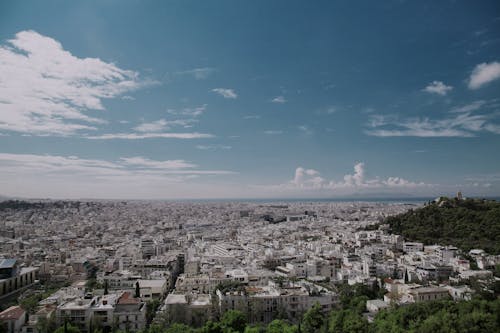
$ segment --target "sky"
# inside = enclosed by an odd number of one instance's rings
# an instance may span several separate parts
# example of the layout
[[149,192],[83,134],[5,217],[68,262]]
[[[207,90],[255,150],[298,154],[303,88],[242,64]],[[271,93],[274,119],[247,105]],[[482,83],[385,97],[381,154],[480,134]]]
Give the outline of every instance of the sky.
[[250,1],[128,1],[0,1],[0,195],[30,198],[176,199],[223,198],[288,198],[405,197],[451,195],[461,190],[465,196],[500,196],[500,3],[496,1]]

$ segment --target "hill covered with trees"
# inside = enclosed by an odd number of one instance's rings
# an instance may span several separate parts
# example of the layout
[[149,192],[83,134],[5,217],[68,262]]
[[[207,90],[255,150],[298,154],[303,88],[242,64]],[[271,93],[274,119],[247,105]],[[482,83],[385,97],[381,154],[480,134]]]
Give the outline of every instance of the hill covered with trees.
[[404,236],[406,240],[419,241],[427,245],[435,244],[446,245],[453,245],[465,251],[476,248],[480,248],[491,254],[500,254],[500,219],[500,202],[492,200],[474,199],[467,199],[461,200],[454,198],[441,198],[436,201],[427,203],[424,207],[410,210],[405,213],[387,218],[384,223],[389,224],[390,232]]

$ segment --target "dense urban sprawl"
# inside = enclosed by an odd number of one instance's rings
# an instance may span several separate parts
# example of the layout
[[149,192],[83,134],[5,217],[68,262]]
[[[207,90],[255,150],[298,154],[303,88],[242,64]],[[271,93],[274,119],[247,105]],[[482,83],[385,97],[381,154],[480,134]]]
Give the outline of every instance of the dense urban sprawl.
[[410,203],[339,202],[285,202],[281,203],[108,201],[5,201],[0,204],[0,275],[0,319],[8,332],[41,333],[65,325],[78,328],[80,332],[138,331],[155,324],[167,327],[177,322],[200,328],[209,320],[216,321],[233,309],[243,313],[248,324],[268,324],[277,318],[296,324],[311,307],[326,314],[341,305],[345,286],[361,286],[377,292],[363,303],[363,315],[370,323],[378,312],[391,306],[448,299],[458,301],[471,299],[475,293],[492,292],[487,288],[494,279],[494,270],[500,259],[478,248],[465,252],[449,244],[428,245],[404,240],[401,235],[387,233],[388,226],[382,223],[386,217],[403,213],[421,205]]

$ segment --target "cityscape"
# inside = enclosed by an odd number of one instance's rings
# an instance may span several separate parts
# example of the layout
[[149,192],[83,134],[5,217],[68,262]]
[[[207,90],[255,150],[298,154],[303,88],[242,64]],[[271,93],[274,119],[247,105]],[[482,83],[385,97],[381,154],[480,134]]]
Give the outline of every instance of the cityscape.
[[500,332],[500,13],[499,1],[407,1],[183,0],[0,1],[0,333],[437,333]]

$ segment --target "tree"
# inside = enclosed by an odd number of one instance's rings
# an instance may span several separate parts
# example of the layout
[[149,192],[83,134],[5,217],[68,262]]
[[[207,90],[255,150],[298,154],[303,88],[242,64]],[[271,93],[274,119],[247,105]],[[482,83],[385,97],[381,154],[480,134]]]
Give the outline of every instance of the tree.
[[262,333],[264,332],[262,327],[258,326],[246,326],[244,332],[245,333]]
[[284,321],[282,320],[277,319],[275,320],[274,320],[267,326],[266,333],[294,333],[298,332],[298,327],[294,325],[290,325]]
[[139,281],[136,281],[135,288],[135,296],[133,297],[138,298],[140,297],[140,288]]
[[164,333],[193,333],[195,332],[193,328],[184,324],[175,323],[165,330]]
[[245,315],[241,311],[233,310],[228,310],[223,316],[220,322],[222,327],[225,329],[231,329],[232,331],[239,332],[243,332],[247,323],[247,319]]
[[155,316],[156,311],[160,304],[160,301],[156,299],[149,301],[146,304],[146,325],[149,327]]
[[223,330],[220,323],[218,322],[214,322],[210,320],[209,320],[200,328],[201,333],[223,333]]
[[53,333],[80,333],[80,331],[78,328],[67,323],[64,324],[64,325],[56,329]]
[[35,310],[37,307],[40,299],[39,295],[33,295],[28,297],[27,297],[20,301],[20,306],[29,314],[31,314],[35,312]]
[[304,315],[301,324],[301,328],[302,332],[306,333],[310,333],[321,332],[324,327],[325,323],[325,317],[322,311],[321,305],[317,302],[313,307],[308,310]]

